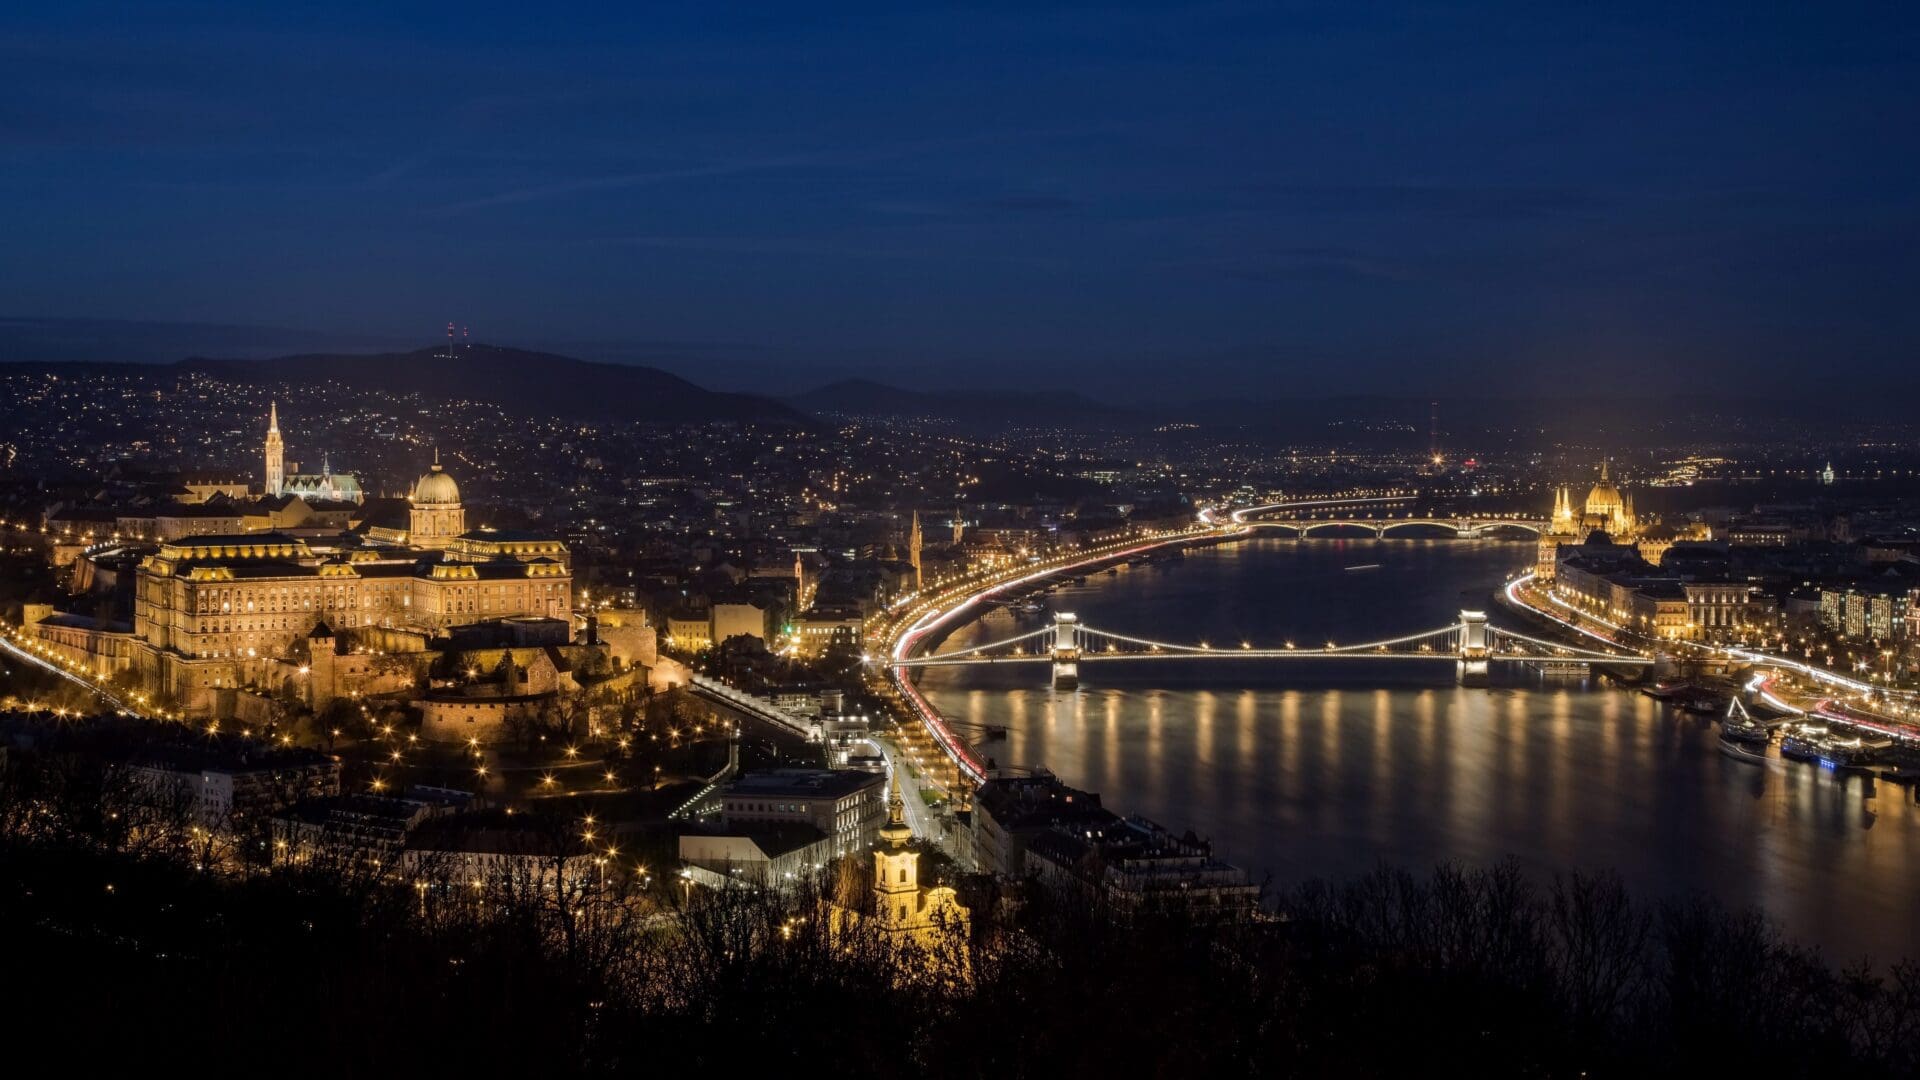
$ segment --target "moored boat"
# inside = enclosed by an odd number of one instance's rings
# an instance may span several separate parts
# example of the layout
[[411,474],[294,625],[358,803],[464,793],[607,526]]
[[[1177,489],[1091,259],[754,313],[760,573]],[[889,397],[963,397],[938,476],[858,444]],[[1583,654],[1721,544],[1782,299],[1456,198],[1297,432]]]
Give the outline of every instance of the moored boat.
[[1877,755],[1874,748],[1858,738],[1845,739],[1829,738],[1820,759],[1820,765],[1837,770],[1862,770],[1873,764]]
[[1722,752],[1741,760],[1763,762],[1766,758],[1766,748],[1771,742],[1771,731],[1766,725],[1754,719],[1736,698],[1730,704],[1719,735],[1719,745]]
[[1727,700],[1704,692],[1688,696],[1679,702],[1679,706],[1683,711],[1697,715],[1719,715],[1727,705]]
[[1795,760],[1816,763],[1822,759],[1827,747],[1825,730],[1808,725],[1800,725],[1783,735],[1780,745],[1781,756]]

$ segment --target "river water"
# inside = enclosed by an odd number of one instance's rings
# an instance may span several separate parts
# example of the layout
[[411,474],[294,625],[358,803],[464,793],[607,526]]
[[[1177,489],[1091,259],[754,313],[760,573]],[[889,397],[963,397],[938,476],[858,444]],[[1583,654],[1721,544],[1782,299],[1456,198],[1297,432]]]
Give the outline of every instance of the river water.
[[[1491,687],[1461,688],[1447,663],[1201,660],[1082,664],[1079,691],[1053,693],[1043,665],[924,668],[920,686],[955,721],[1010,729],[981,750],[1001,765],[1044,765],[1073,785],[1101,793],[1106,806],[1210,837],[1218,854],[1282,886],[1313,877],[1347,878],[1384,862],[1420,870],[1445,859],[1483,865],[1510,855],[1543,877],[1556,870],[1612,868],[1646,898],[1707,892],[1732,907],[1761,906],[1796,939],[1820,946],[1831,959],[1920,957],[1920,810],[1910,789],[1775,759],[1762,766],[1720,755],[1712,725],[1633,692],[1497,666]],[[1208,641],[1217,648],[1373,640],[1446,625],[1465,607],[1489,609],[1495,623],[1522,628],[1491,603],[1490,593],[1532,557],[1532,544],[1443,540],[1295,540],[1270,537],[1192,551],[1178,563],[1134,566],[1059,590],[1046,601],[1102,629],[1171,642]],[[1002,611],[955,631],[940,649],[957,649],[1035,628],[1048,618]]]

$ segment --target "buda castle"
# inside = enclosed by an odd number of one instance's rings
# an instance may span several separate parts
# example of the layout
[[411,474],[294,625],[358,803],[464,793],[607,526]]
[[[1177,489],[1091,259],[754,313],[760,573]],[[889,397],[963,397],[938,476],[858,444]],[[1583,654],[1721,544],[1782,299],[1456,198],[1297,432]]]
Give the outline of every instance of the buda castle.
[[[235,690],[291,696],[317,708],[338,695],[399,690],[423,675],[458,627],[472,641],[476,623],[501,623],[501,636],[520,643],[567,644],[572,638],[572,576],[568,549],[561,539],[540,534],[468,528],[459,486],[435,456],[433,463],[413,484],[403,506],[360,507],[348,528],[218,533],[165,539],[134,568],[132,625],[87,625],[77,618],[43,610],[35,633],[102,676],[132,671],[147,692],[194,716],[220,716],[232,709]],[[329,474],[287,477],[275,406],[267,433],[265,489],[270,497],[323,487],[359,494]]]

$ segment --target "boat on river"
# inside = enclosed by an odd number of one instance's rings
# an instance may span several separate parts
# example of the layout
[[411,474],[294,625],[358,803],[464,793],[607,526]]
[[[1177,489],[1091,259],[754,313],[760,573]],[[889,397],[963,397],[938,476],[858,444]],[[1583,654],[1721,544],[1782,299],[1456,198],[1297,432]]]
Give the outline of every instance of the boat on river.
[[1682,698],[1678,703],[1679,708],[1690,714],[1707,716],[1720,715],[1730,700],[1708,691],[1700,691]]
[[1819,763],[1826,748],[1827,732],[1824,727],[1813,725],[1796,725],[1784,734],[1780,744],[1781,756],[1789,759],[1811,763]]
[[1770,728],[1750,715],[1736,698],[1731,703],[1722,724],[1719,739],[1720,750],[1732,758],[1752,762],[1764,762],[1767,757],[1766,750],[1772,741]]
[[1666,701],[1674,699],[1692,689],[1693,684],[1685,681],[1668,681],[1650,685],[1642,688],[1640,693],[1661,701]]

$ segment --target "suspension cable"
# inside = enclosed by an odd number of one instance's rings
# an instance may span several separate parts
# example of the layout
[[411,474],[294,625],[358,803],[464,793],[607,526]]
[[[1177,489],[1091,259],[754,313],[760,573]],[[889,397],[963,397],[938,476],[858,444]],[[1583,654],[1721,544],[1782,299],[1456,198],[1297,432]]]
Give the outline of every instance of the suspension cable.
[[1048,625],[1027,633],[1003,640],[987,643],[948,653],[936,654],[939,659],[951,659],[963,657],[1014,644],[1053,632],[1054,626]]
[[1201,654],[1215,654],[1274,653],[1331,655],[1335,654],[1368,652],[1401,644],[1407,644],[1440,637],[1457,632],[1457,625],[1445,627],[1397,638],[1348,646],[1306,650],[1294,649],[1237,650],[1204,648],[1199,646],[1168,643],[1133,637],[1093,628],[1082,624],[1078,632],[1084,636],[1092,636],[1166,651]]
[[1563,644],[1535,638],[1522,634],[1499,628],[1489,628],[1492,634],[1502,638],[1520,641],[1558,652],[1565,655],[1606,658],[1612,660],[1646,660],[1646,657],[1633,654],[1616,654],[1576,648]]

